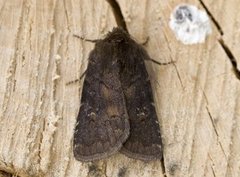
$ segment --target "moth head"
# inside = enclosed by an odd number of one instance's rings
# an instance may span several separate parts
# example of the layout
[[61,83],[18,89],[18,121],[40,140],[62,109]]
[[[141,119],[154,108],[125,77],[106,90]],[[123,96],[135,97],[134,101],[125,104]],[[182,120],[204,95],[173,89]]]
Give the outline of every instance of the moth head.
[[111,32],[109,32],[104,40],[104,41],[113,43],[117,43],[128,42],[130,39],[131,41],[130,35],[123,29],[119,27],[115,27]]

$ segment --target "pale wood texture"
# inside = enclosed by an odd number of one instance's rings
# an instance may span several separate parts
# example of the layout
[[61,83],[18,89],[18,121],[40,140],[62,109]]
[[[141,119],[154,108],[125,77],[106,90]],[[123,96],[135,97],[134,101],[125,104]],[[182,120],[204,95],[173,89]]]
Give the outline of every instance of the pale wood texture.
[[[164,145],[164,170],[160,161],[147,163],[141,161],[130,159],[119,153],[107,159],[94,163],[82,163],[75,160],[72,151],[72,141],[74,126],[80,103],[82,82],[67,85],[68,82],[79,78],[86,68],[88,55],[94,44],[76,39],[72,34],[77,34],[89,39],[96,39],[101,38],[116,25],[112,11],[108,3],[104,0],[37,0],[0,0],[0,166],[0,170],[23,177],[36,176],[56,177],[115,176],[124,177],[133,176],[202,177],[240,177],[240,82],[233,73],[230,60],[217,39],[222,38],[240,65],[240,0],[219,1],[209,0],[202,1],[218,23],[223,31],[223,36],[212,22],[213,32],[204,44],[184,45],[176,39],[168,25],[170,14],[180,0],[165,1],[149,0],[118,0],[130,34],[140,43],[150,38],[146,48],[150,56],[156,60],[162,62],[176,61],[174,65],[160,66],[150,62],[146,62],[152,84]],[[204,10],[200,2],[195,0],[189,0],[184,2],[195,5]],[[2,172],[0,176],[6,174]]]

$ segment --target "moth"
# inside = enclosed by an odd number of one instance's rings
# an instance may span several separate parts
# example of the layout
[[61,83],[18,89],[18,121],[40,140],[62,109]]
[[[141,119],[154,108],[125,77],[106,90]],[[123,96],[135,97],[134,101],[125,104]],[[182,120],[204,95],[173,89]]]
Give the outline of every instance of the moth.
[[73,142],[73,152],[76,159],[85,162],[99,160],[110,156],[119,151],[127,156],[131,158],[147,161],[157,159],[161,159],[162,155],[162,143],[159,125],[154,103],[151,85],[144,61],[151,59],[143,47],[134,41],[127,32],[118,27],[108,33],[106,37],[95,41],[95,47],[91,52],[89,56],[89,63],[85,75],[81,99],[81,104],[75,128]]

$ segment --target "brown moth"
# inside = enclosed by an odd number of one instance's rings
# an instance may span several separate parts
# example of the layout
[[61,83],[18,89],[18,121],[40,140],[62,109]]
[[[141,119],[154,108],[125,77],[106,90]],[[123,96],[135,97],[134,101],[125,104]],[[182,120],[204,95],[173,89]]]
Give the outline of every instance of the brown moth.
[[75,129],[73,142],[74,146],[73,150],[75,158],[80,161],[91,161],[103,159],[119,151],[131,158],[139,159],[145,161],[157,159],[161,159],[162,155],[162,144],[159,125],[154,104],[151,85],[145,65],[144,60],[151,60],[144,48],[133,40],[127,32],[120,28],[114,28],[103,40],[96,40],[95,48],[91,52],[89,56],[89,63],[85,75],[81,100],[81,104]]

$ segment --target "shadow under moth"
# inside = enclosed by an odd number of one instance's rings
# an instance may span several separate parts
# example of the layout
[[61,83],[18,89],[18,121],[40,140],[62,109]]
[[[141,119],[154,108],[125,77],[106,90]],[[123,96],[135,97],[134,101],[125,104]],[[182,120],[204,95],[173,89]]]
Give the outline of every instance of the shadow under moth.
[[74,132],[73,149],[74,155],[77,160],[86,162],[103,159],[119,151],[131,158],[138,159],[145,161],[153,160],[162,158],[162,144],[159,124],[154,104],[151,85],[145,65],[144,60],[151,60],[149,56],[142,46],[136,43],[127,32],[120,28],[114,28],[104,39],[96,40],[95,47],[91,52],[89,56],[89,63],[85,75],[81,100],[81,104]]

